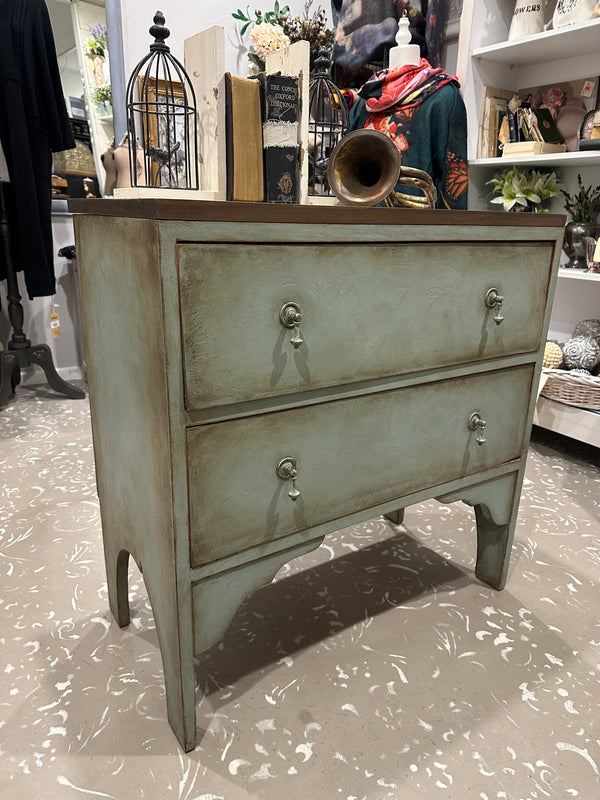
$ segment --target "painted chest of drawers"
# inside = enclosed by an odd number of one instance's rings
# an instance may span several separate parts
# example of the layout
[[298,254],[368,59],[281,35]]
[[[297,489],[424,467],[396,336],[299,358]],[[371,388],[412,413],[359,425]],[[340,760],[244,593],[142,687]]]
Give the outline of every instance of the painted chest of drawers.
[[169,720],[184,750],[196,745],[194,657],[218,641],[243,599],[258,586],[269,582],[285,562],[316,547],[327,533],[382,514],[398,523],[404,506],[434,497],[444,502],[462,500],[474,506],[477,525],[477,576],[500,590],[505,582],[524,469],[534,401],[562,239],[563,217],[493,213],[307,207],[155,200],[73,201],[94,443],[110,603],[120,626],[129,622],[127,567],[130,554],[142,571],[155,617],[164,667]]

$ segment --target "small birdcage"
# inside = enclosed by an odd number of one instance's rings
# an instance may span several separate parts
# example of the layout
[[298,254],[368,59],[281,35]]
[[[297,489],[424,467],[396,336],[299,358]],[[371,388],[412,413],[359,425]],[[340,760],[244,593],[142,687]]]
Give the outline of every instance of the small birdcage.
[[322,47],[315,62],[316,74],[309,87],[309,123],[308,142],[309,164],[308,195],[334,196],[328,182],[327,173],[329,158],[335,146],[348,130],[348,108],[342,93],[329,77],[330,61],[327,49]]
[[150,47],[150,51],[135,67],[129,79],[126,94],[131,186],[170,189],[198,190],[197,127],[196,99],[192,85],[183,66],[170,52],[170,47],[164,43],[170,32],[165,26],[165,16],[158,10],[149,31],[154,40]]

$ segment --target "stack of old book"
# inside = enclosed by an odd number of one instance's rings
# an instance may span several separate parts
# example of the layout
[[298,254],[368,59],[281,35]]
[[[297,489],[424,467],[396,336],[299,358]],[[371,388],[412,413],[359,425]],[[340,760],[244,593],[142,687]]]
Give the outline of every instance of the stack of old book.
[[565,152],[566,145],[556,126],[550,110],[546,108],[534,108],[520,98],[514,91],[485,87],[482,103],[478,152],[478,158],[494,158],[503,156],[532,155]]
[[300,203],[298,123],[300,108],[299,81],[297,77],[262,73],[254,77],[246,78],[225,73],[227,164],[227,200],[262,201],[277,203]]
[[520,103],[518,97],[507,101],[506,122],[509,139],[503,143],[502,153],[504,157],[520,155],[535,155],[564,152],[567,148],[563,138],[557,128],[549,108],[534,108]]

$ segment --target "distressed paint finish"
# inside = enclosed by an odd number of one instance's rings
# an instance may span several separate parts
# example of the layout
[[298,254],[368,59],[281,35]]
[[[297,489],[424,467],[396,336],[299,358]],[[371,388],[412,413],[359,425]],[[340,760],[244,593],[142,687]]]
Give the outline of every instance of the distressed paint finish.
[[[186,397],[186,406],[190,410],[314,389],[538,350],[545,310],[546,292],[537,290],[549,283],[552,249],[546,241],[526,244],[491,241],[482,243],[400,244],[262,245],[184,245],[179,248],[178,259]],[[279,311],[288,300],[298,304],[302,314],[300,331],[303,343],[296,349],[289,343],[294,332],[280,324]],[[485,296],[494,287],[504,298],[502,324],[495,323],[496,310],[486,306]]]
[[[533,369],[528,366],[333,402],[299,409],[188,429],[188,452],[192,566],[198,566],[252,546],[364,509],[369,509],[401,496],[483,471],[520,457],[524,423],[521,411],[528,403]],[[299,498],[294,502],[287,496],[291,483],[281,481],[274,472],[280,460],[289,456],[297,460]],[[479,445],[467,422],[473,412],[479,410],[487,421],[485,445]]]
[[[538,222],[490,213],[420,212],[272,207],[262,205],[143,200],[72,203],[72,209],[85,214],[76,223],[96,459],[111,609],[121,625],[128,624],[126,564],[131,553],[142,569],[156,621],[164,667],[169,720],[184,750],[196,745],[193,656],[218,641],[243,598],[271,578],[285,561],[316,547],[324,534],[384,513],[399,521],[397,509],[436,495],[474,502],[478,527],[477,575],[497,588],[504,584],[522,481],[533,406],[530,396],[539,376],[541,353],[556,276],[563,218],[546,215]],[[239,348],[245,332],[230,312],[238,299],[239,271],[231,252],[267,250],[306,255],[298,261],[308,281],[312,259],[322,268],[313,272],[305,302],[314,303],[321,271],[332,282],[325,296],[335,306],[339,290],[346,303],[354,280],[363,288],[364,309],[350,303],[353,313],[334,327],[346,331],[356,376],[347,384],[326,385],[342,379],[335,353],[314,341],[314,379],[310,392],[290,377],[275,386],[272,398],[262,396],[255,380],[236,404],[223,386],[215,398],[222,411],[190,411],[185,404],[183,352],[188,366],[196,343],[181,326],[201,324],[192,312],[194,301],[219,315],[229,341],[224,353],[215,350],[221,369],[235,371],[235,358],[226,350]],[[477,330],[476,345],[460,340],[455,320],[474,325],[461,296],[486,284],[489,267],[474,256],[490,242],[519,261],[522,274],[507,266],[512,293],[506,292],[505,326],[511,309],[523,328],[499,332],[486,311]],[[418,269],[430,297],[400,304],[401,313],[388,313],[395,258],[428,256]],[[177,252],[200,253],[211,248],[220,280],[198,281],[192,268],[183,288]],[[289,487],[273,477],[279,459],[298,457],[301,498],[294,504],[287,495]],[[383,373],[393,359],[375,354],[402,335],[410,357],[391,378]],[[258,297],[268,296],[277,269],[262,274],[255,258],[247,267]],[[477,445],[464,417],[477,410],[487,419],[486,445]],[[352,242],[363,259],[334,260],[334,269],[327,269],[325,255]],[[437,331],[430,331],[421,315],[423,307],[435,309]],[[445,342],[466,360],[460,364],[443,355]],[[385,292],[375,288],[382,251]],[[419,349],[410,340],[413,331],[428,331]],[[415,267],[402,263],[415,291]],[[439,279],[440,298],[430,299]],[[201,392],[202,375],[195,375],[196,389]],[[370,352],[377,367],[369,374]],[[326,360],[335,378],[325,376]]]
[[193,666],[189,657],[191,634],[185,639],[186,618],[178,615],[177,578],[171,484],[171,459],[159,252],[156,224],[141,220],[75,218],[83,328],[86,343],[94,447],[110,605],[119,625],[128,625],[127,572],[128,553],[132,555],[143,573],[154,613],[164,666],[169,719],[183,747],[189,748],[195,738],[194,689]]

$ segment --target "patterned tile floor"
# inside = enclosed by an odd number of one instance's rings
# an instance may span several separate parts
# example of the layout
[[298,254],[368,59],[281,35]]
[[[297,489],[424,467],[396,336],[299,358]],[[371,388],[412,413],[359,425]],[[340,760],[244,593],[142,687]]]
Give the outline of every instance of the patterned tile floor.
[[600,797],[600,482],[598,450],[534,431],[507,588],[499,594],[474,578],[475,533],[472,510],[462,504],[442,506],[433,501],[407,509],[404,525],[395,528],[380,517],[329,536],[321,548],[283,568],[274,583],[256,592],[238,612],[222,642],[198,659],[198,722],[205,734],[194,753],[181,753],[166,721],[162,668],[153,621],[142,579],[134,566],[130,578],[132,624],[120,631],[108,613],[87,401],[60,399],[39,387],[19,389],[16,401],[0,412],[1,507],[0,512],[0,798],[152,800],[301,800],[368,800],[428,798],[489,800],[596,799]]

